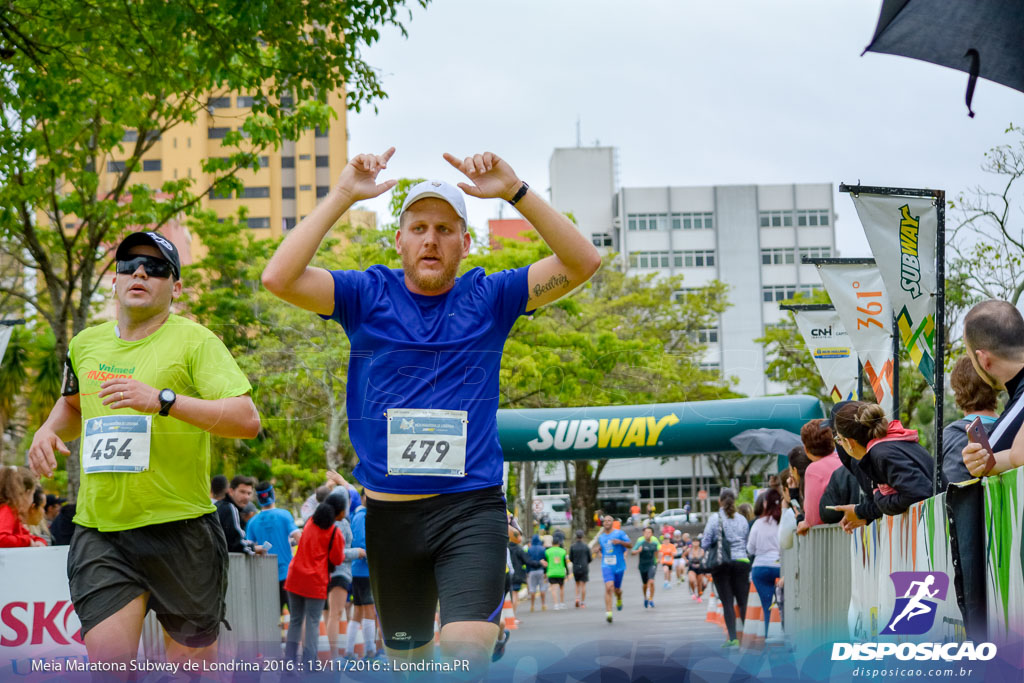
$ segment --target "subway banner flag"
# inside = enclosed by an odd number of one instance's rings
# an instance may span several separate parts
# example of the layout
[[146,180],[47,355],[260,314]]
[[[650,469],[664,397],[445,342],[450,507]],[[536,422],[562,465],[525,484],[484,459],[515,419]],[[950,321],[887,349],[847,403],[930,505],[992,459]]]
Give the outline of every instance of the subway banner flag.
[[863,366],[865,374],[878,403],[883,407],[887,415],[896,415],[893,403],[893,347],[891,327],[892,311],[886,289],[877,266],[862,264],[818,264],[818,271],[826,290],[841,321],[845,328]]
[[858,359],[849,337],[837,312],[833,310],[794,311],[797,326],[809,350],[833,402],[858,399],[857,390]]
[[852,197],[875,259],[890,297],[903,347],[929,383],[933,385],[936,299],[936,261],[937,209],[932,198],[914,198],[861,194]]

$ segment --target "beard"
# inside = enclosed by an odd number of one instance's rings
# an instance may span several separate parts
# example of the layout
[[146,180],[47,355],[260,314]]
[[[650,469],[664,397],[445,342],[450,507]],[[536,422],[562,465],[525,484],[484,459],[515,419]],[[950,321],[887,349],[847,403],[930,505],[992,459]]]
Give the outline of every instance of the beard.
[[[417,257],[404,253],[402,253],[402,266],[404,275],[419,289],[428,292],[442,290],[450,286],[453,282],[457,273],[461,260],[460,258],[442,261],[444,267],[439,271],[433,269],[422,273],[418,267],[419,262]],[[445,257],[438,255],[441,259]]]

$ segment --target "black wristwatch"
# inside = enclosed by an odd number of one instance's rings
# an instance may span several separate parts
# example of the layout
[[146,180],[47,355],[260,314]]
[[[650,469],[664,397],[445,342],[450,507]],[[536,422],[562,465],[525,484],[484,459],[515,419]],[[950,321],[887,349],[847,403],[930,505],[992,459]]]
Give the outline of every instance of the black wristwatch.
[[174,404],[177,397],[175,392],[168,388],[164,388],[159,393],[159,399],[161,407],[159,414],[160,416],[169,416],[169,411]]
[[514,206],[516,204],[525,196],[530,186],[524,181],[522,181],[522,184],[512,199],[508,200],[510,204]]

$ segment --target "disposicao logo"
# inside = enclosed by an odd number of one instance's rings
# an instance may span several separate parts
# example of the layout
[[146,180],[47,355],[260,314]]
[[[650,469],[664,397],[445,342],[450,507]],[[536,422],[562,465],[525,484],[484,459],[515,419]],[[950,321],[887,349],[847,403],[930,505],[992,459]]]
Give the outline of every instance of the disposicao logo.
[[950,578],[944,573],[922,572],[895,572],[890,575],[897,597],[892,616],[882,634],[919,635],[927,633],[933,626],[938,601],[946,599]]
[[[930,631],[934,623],[938,603],[946,599],[949,587],[948,574],[935,572],[895,572],[889,575],[895,588],[896,600],[892,615],[880,635],[892,636],[922,635]],[[833,643],[831,660],[880,660],[888,656],[895,656],[898,660],[938,661],[977,660],[986,661],[995,657],[998,648],[992,643],[982,643],[975,645],[972,641],[943,643],[933,642],[916,643],[904,642]]]

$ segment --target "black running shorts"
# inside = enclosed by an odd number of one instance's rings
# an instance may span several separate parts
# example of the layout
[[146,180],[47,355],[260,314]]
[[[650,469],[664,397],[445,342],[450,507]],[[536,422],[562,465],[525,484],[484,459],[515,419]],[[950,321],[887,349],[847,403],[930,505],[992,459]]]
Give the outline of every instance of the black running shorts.
[[155,611],[160,624],[175,641],[190,648],[206,647],[216,641],[224,617],[228,570],[228,553],[224,532],[214,512],[201,517],[115,532],[105,532],[77,525],[70,544],[67,568],[72,602],[82,623],[82,635],[144,593],[149,592],[148,609]]
[[374,601],[371,589],[369,577],[359,576],[354,576],[351,583],[351,595],[353,605],[358,606],[373,605]]
[[328,592],[335,588],[340,588],[349,593],[351,589],[351,582],[345,577],[339,575],[337,576],[333,576],[329,578],[328,588]]
[[488,621],[498,624],[501,619],[508,539],[505,501],[500,486],[409,501],[382,501],[367,497],[366,534],[370,579],[386,646],[398,650],[416,649],[433,641],[435,608],[440,601],[440,625],[462,621]]
[[648,565],[650,566],[639,567],[639,571],[642,579],[642,584],[645,585],[650,581],[655,581],[657,574],[657,565]]

